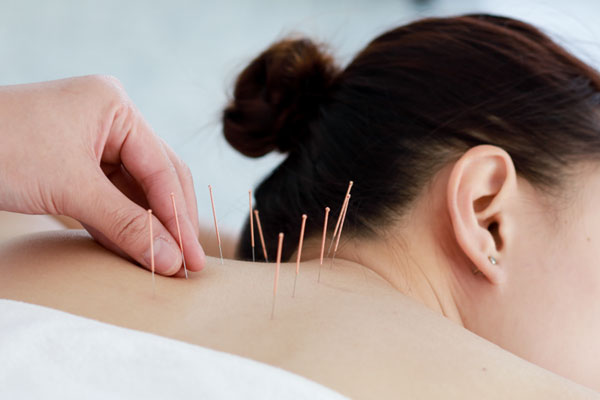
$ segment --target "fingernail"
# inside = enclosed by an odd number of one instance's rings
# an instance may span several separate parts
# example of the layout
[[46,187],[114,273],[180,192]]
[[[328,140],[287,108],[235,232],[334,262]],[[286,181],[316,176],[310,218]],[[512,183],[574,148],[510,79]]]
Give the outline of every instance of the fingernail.
[[[169,243],[167,240],[161,237],[156,237],[153,244],[155,267],[156,271],[166,274],[171,274],[176,272],[181,267],[181,255],[178,247]],[[151,249],[148,249],[144,257],[149,268],[151,267]]]

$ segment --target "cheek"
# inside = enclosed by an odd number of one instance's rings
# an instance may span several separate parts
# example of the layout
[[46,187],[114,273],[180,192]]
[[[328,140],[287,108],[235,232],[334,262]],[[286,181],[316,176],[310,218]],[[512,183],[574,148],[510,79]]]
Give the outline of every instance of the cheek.
[[[561,293],[569,294],[568,298],[573,300],[573,303],[585,304],[585,302],[597,299],[600,294],[600,270],[598,261],[600,258],[600,235],[594,237],[585,234],[568,241],[569,245],[559,247],[560,252],[554,252],[552,257],[546,261],[547,268],[544,268],[544,275],[548,277],[553,276],[550,280],[555,281],[556,289]],[[600,302],[594,301],[596,303],[600,306]]]
[[556,255],[560,262],[556,267],[558,272],[564,277],[565,282],[563,283],[566,292],[570,288],[573,293],[574,298],[588,299],[588,306],[593,306],[600,307],[600,267],[600,213],[588,213],[588,218],[582,219],[581,223],[573,226],[568,237],[563,240],[561,247],[557,246],[562,252]]
[[600,232],[591,232],[583,230],[574,230],[568,235],[561,235],[550,243],[532,243],[530,257],[523,257],[524,263],[520,265],[521,271],[512,276],[510,295],[504,299],[508,304],[507,309],[513,310],[514,314],[509,318],[513,328],[506,331],[507,346],[513,347],[511,351],[539,365],[581,383],[600,389],[597,377],[591,372],[600,370],[600,343],[597,339],[600,335],[600,269],[598,265],[600,254]]
[[600,390],[600,381],[597,373],[600,369],[600,270],[600,214],[596,205],[600,195],[600,176],[581,191],[570,207],[555,220],[536,210],[524,209],[511,244],[508,278],[505,287],[495,292],[493,298],[496,302],[495,334],[499,345],[529,361],[596,390]]
[[558,308],[567,307],[575,308],[583,306],[600,307],[600,303],[596,299],[600,298],[600,212],[593,212],[594,208],[586,207],[587,212],[582,215],[573,215],[563,218],[557,226],[542,224],[543,228],[538,232],[529,232],[529,240],[523,241],[525,245],[519,248],[521,259],[526,261],[527,268],[523,271],[529,287],[533,292],[537,286],[547,296],[552,295],[552,304]]

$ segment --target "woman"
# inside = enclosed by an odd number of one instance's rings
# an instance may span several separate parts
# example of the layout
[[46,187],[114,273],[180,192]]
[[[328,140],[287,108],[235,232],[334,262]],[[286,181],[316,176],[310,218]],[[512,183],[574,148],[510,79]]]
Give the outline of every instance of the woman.
[[[375,39],[342,71],[309,40],[287,40],[277,43],[254,60],[239,76],[232,101],[224,113],[224,133],[231,144],[247,156],[259,156],[276,149],[290,155],[254,192],[271,262],[275,253],[278,232],[285,233],[283,259],[295,259],[302,213],[308,214],[303,259],[292,299],[295,263],[283,264],[274,316],[271,321],[273,264],[208,259],[206,270],[188,280],[158,277],[154,301],[149,274],[103,250],[80,233],[39,234],[3,243],[0,249],[0,296],[27,301],[249,357],[296,372],[354,398],[442,397],[541,397],[590,396],[584,388],[562,377],[600,391],[597,375],[600,348],[597,344],[600,272],[594,267],[600,215],[595,212],[595,201],[600,195],[600,178],[595,160],[600,151],[600,76],[530,25],[510,19],[483,15],[425,19],[390,31]],[[349,180],[355,181],[336,258],[318,269],[325,206],[332,207],[331,222],[336,220]],[[238,255],[248,260],[250,232],[247,226],[239,243]]]

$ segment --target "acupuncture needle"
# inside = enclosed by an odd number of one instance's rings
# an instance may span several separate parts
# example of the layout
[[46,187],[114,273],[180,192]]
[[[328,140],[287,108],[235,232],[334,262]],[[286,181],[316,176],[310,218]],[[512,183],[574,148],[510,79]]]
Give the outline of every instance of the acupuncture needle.
[[318,277],[318,282],[320,282],[321,270],[323,264],[323,260],[325,244],[327,232],[328,217],[330,210],[329,206],[325,208],[325,213],[323,230],[321,248],[320,257],[320,261]]
[[276,269],[274,281],[273,300],[272,304],[271,321],[274,317],[275,307],[276,296],[277,292],[277,287],[279,274],[281,258],[282,246],[284,237],[284,233],[279,233],[278,247],[277,252],[276,265]]
[[147,210],[148,214],[149,230],[150,238],[150,242],[151,264],[152,280],[153,290],[153,297],[155,297],[155,265],[153,241],[153,236],[152,215],[152,211],[150,208],[149,210]]
[[254,210],[254,214],[258,229],[259,233],[259,237],[261,242],[262,247],[265,260],[268,264],[268,259],[266,247],[265,243],[261,224],[258,210]]
[[210,195],[211,203],[213,215],[216,234],[219,249],[221,261],[221,264],[224,264],[223,258],[221,241],[218,227],[215,209],[213,195],[212,189],[211,185],[208,185],[208,187]]
[[338,247],[341,236],[342,231],[346,215],[346,214],[351,196],[349,193],[346,198],[346,204],[344,209],[342,218],[335,246],[333,255],[331,259],[331,265],[332,267],[333,263]]
[[[336,239],[339,233],[339,224],[334,232],[327,255],[328,258],[330,254],[336,241]],[[340,213],[338,217],[338,221],[340,222],[343,220],[345,211],[346,211],[348,199],[348,194],[344,200]],[[331,262],[330,266],[330,268],[332,264]]]
[[181,252],[184,269],[185,274],[185,278],[188,279],[188,275],[185,258],[184,253],[184,247],[181,234],[176,205],[174,193],[170,193],[171,199],[172,199],[173,211],[174,212],[177,229],[179,241]]
[[330,254],[337,235],[340,224],[344,210],[346,206],[346,201],[347,197],[350,193],[351,189],[353,185],[353,181],[349,181],[349,183],[342,207],[338,216],[338,219],[336,224],[331,242],[327,253],[328,258]]
[[304,234],[307,217],[307,216],[308,215],[304,214],[302,216],[302,220],[300,237],[299,241],[297,258],[296,263],[296,273],[294,282],[293,293],[292,297],[295,297],[297,279],[299,274],[300,263],[303,243]]
[[250,189],[248,193],[249,195],[249,213],[250,223],[251,239],[252,257],[252,261],[255,262],[256,261],[255,256],[255,250],[254,229],[253,218],[252,197],[252,192]]

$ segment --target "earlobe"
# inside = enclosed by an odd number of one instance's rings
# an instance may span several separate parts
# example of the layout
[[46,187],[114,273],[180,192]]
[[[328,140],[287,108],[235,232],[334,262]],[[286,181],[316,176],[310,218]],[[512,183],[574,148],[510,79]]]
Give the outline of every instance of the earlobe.
[[471,270],[475,273],[480,273],[494,284],[500,284],[505,280],[507,271],[501,264],[502,253],[506,252],[506,236],[509,231],[508,227],[512,222],[507,210],[508,200],[516,189],[516,174],[512,160],[506,151],[496,146],[488,145],[479,145],[470,149],[462,155],[452,168],[447,187],[447,206],[456,240],[462,251],[471,263]]
[[[490,261],[492,265],[496,265],[497,264],[497,260],[492,256],[488,256],[488,260]],[[473,267],[472,271],[474,275],[475,275],[482,272],[476,267]]]

